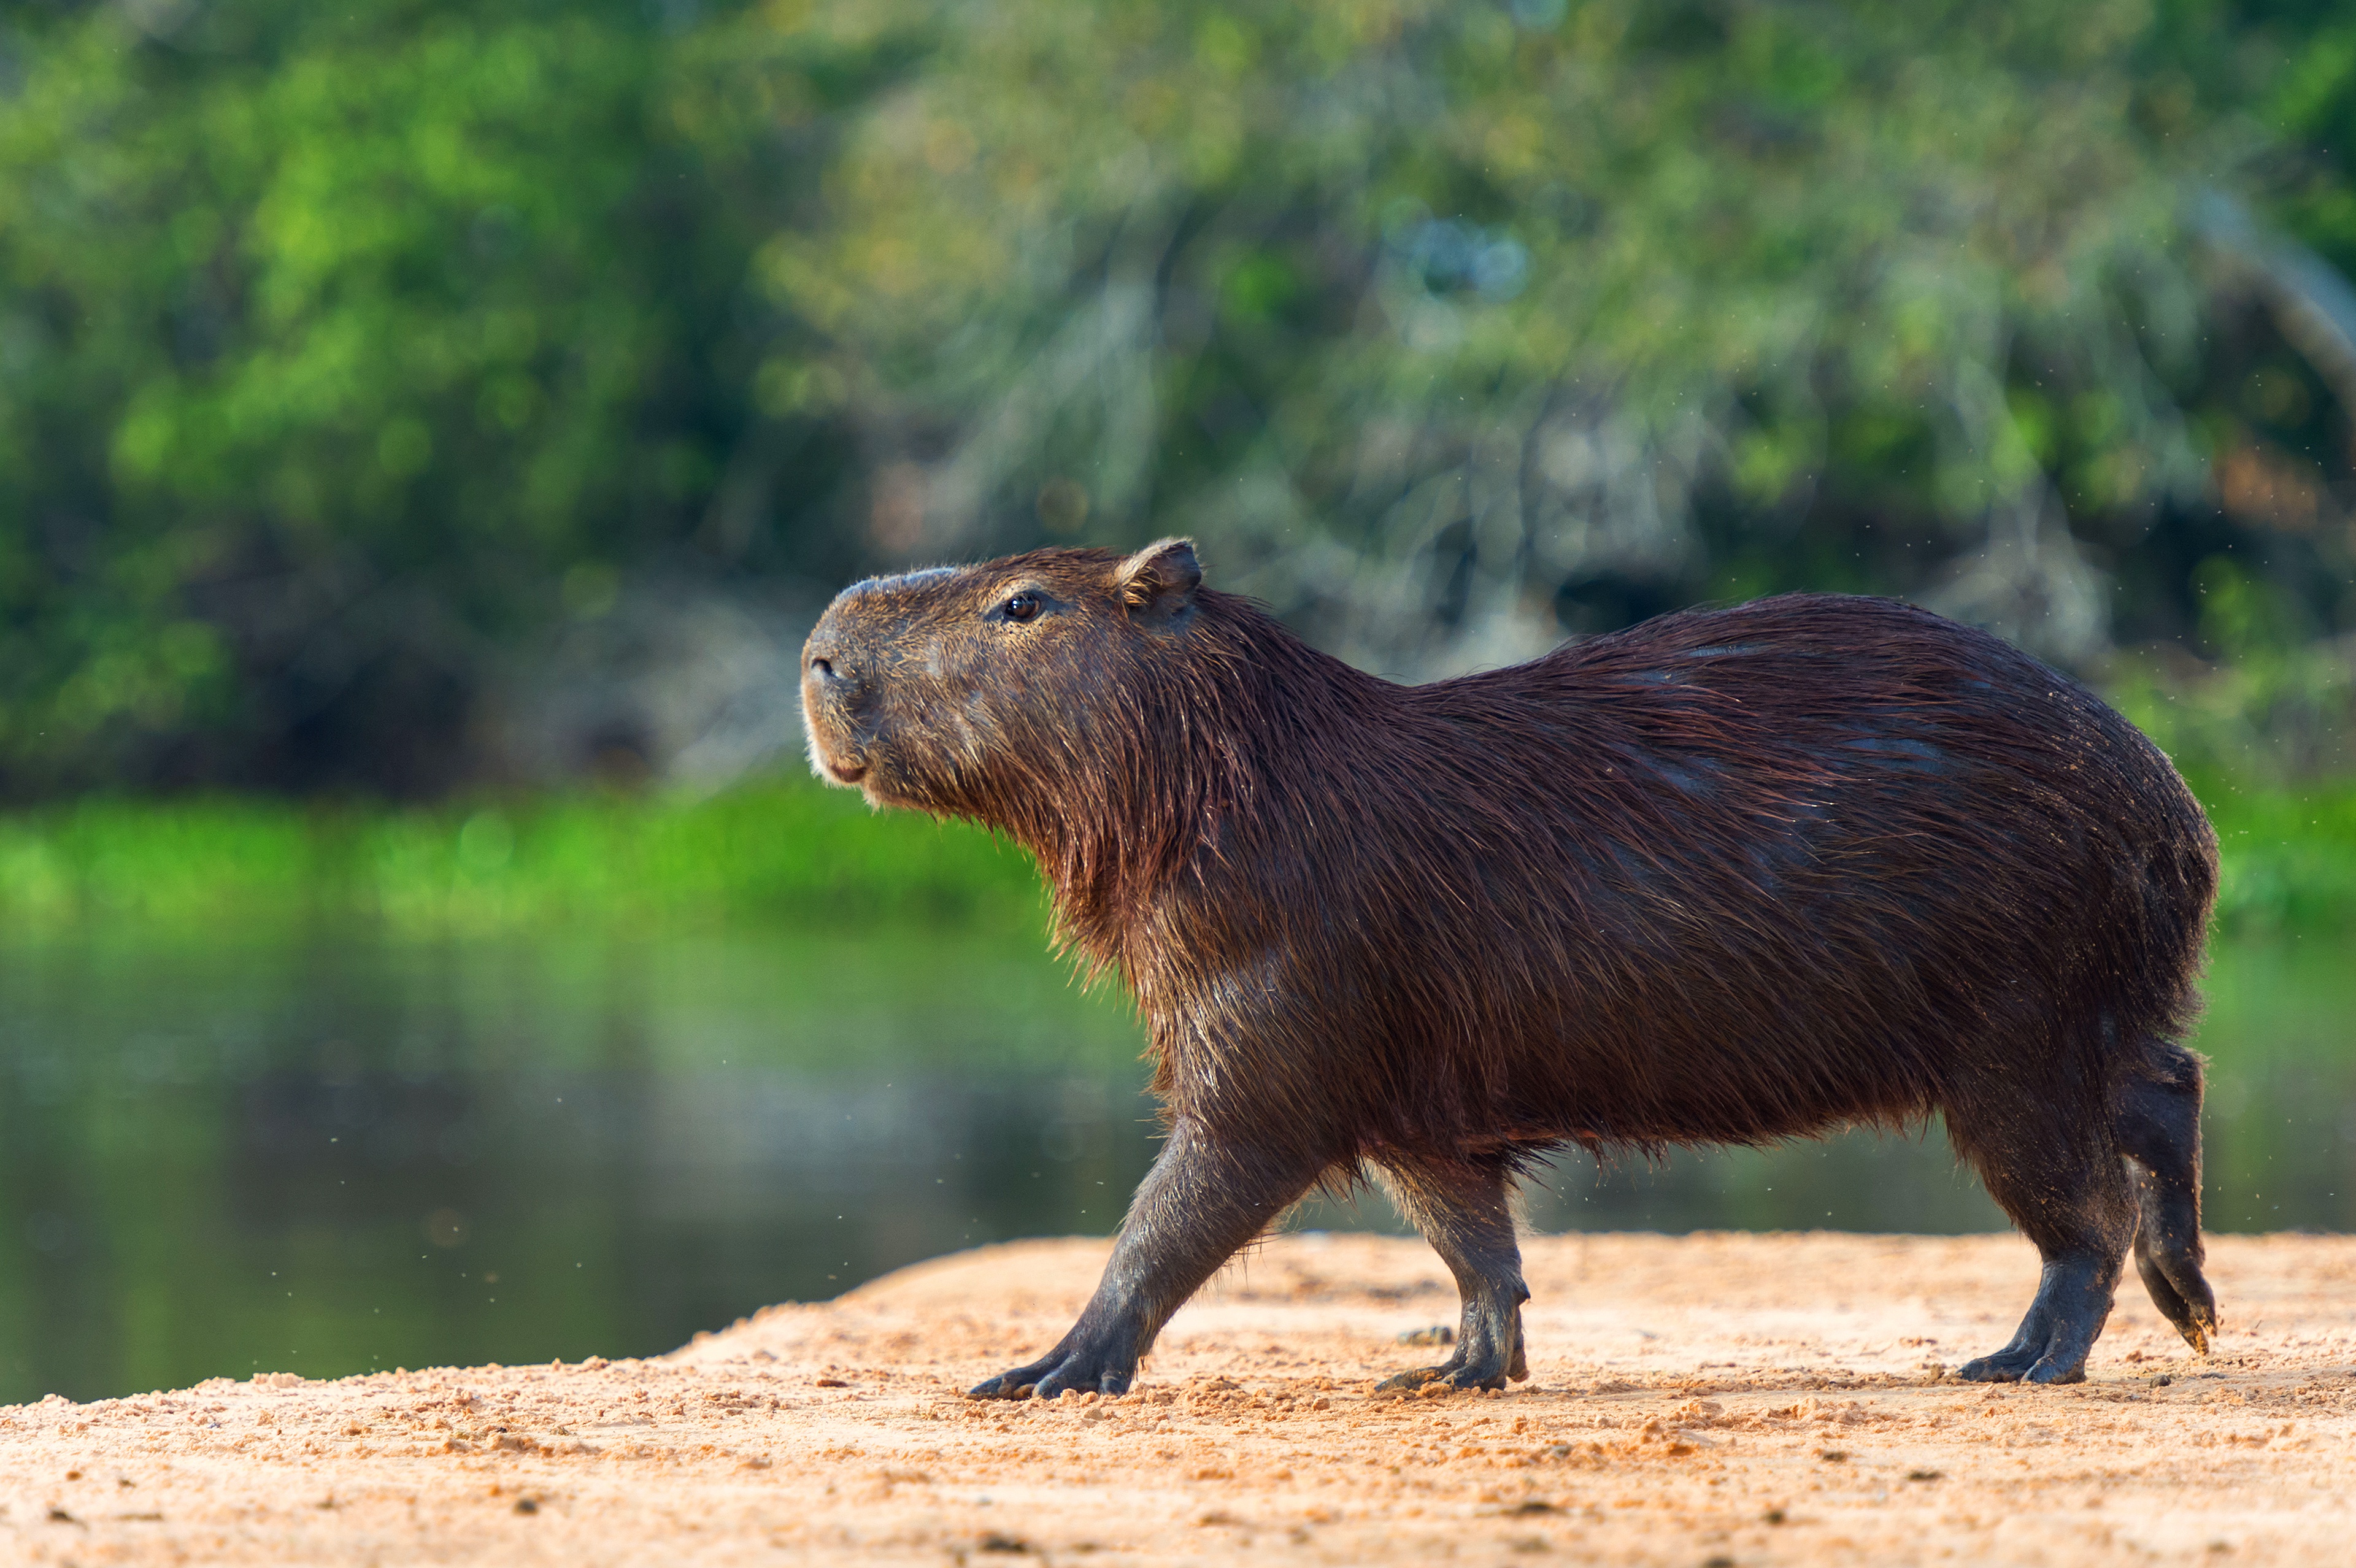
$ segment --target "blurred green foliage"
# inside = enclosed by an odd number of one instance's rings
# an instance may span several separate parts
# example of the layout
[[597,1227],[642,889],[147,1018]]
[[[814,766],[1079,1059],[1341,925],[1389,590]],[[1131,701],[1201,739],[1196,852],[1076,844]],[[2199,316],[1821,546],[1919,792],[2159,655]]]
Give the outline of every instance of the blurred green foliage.
[[2279,788],[2292,782],[2345,771],[2350,715],[2356,703],[2356,665],[2345,642],[2315,639],[2295,603],[2275,583],[2221,554],[2201,561],[2191,576],[2201,604],[2193,645],[2146,648],[2112,660],[2107,685],[2110,698],[2190,774],[2233,787]]
[[[2303,773],[2340,765],[2356,598],[2347,405],[2356,357],[2300,269],[2356,263],[2356,29],[2331,7],[2210,0],[1763,5],[1752,0],[1283,0],[1157,5],[434,0],[115,0],[13,7],[0,22],[0,788],[22,799],[104,783],[436,794],[483,775],[485,694],[539,631],[605,613],[628,580],[830,587],[862,569],[1047,541],[1198,533],[1223,581],[1261,594],[1326,647],[1401,676],[1489,664],[1680,603],[1804,586],[1906,592],[2091,672],[2122,645],[2121,688],[2205,718],[2192,744]],[[2235,633],[2229,603],[2264,600],[2271,645]]]
[[2219,835],[2222,874],[2217,908],[2219,924],[2226,933],[2260,935],[2284,932],[2344,933],[2356,930],[2356,791],[2345,787],[2269,790],[2222,784],[2204,792],[2204,799]]
[[779,90],[857,91],[861,59],[732,56],[703,37],[667,34],[634,4],[307,6],[271,0],[204,6],[156,4],[15,9],[0,42],[0,759],[19,791],[123,775],[432,789],[463,773],[466,713],[492,650],[615,571],[717,530],[704,554],[757,567],[766,542],[714,508],[736,463],[759,464],[767,440],[751,403],[758,357],[779,327],[740,286],[745,258],[809,168],[786,106],[748,121],[707,91],[763,63]]
[[857,365],[884,343],[914,499],[878,496],[886,539],[966,549],[1024,538],[1060,484],[1118,523],[1190,528],[1226,545],[1225,565],[1355,656],[1418,672],[1507,656],[1692,597],[1803,586],[1923,590],[2068,657],[2101,640],[2107,611],[2062,514],[2147,529],[2154,507],[2199,496],[2206,466],[2182,403],[2201,377],[2206,296],[2180,211],[2201,182],[2228,176],[2238,144],[2184,85],[2158,92],[2145,77],[2169,30],[2140,6],[1321,4],[1114,9],[1023,0],[945,13],[937,62],[853,124],[828,192],[827,217],[764,252],[771,283]]
[[1412,677],[1500,662],[1681,603],[1804,587],[1905,592],[2084,669],[2115,643],[2192,636],[2208,560],[2258,575],[2296,605],[2310,638],[2356,626],[2338,360],[2289,346],[2345,349],[2300,289],[2311,257],[2266,226],[2287,220],[2328,241],[2315,193],[2349,189],[2322,119],[2283,112],[2291,83],[2336,113],[2352,84],[2318,72],[2340,23],[2221,5],[1569,4],[1094,7],[1018,0],[926,15],[946,32],[928,65],[847,125],[819,220],[777,239],[763,255],[770,285],[829,341],[851,385],[875,368],[872,539],[889,550],[966,553],[1100,527],[1117,536],[1182,527],[1213,541],[1223,572],[1358,663]]

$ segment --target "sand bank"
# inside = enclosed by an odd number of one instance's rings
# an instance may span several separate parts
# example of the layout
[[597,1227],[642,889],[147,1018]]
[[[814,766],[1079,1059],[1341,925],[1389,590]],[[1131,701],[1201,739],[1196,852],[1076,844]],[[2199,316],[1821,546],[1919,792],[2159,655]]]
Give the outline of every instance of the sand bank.
[[2218,1238],[2211,1258],[2227,1328],[2214,1358],[2195,1362],[2130,1282],[2083,1386],[2042,1391],[1957,1384],[1944,1371],[2005,1340],[2034,1285],[2034,1254],[2014,1237],[1933,1239],[1829,1235],[1577,1236],[1529,1243],[1531,1381],[1502,1395],[1370,1399],[1372,1377],[1433,1358],[1400,1336],[1455,1319],[1453,1287],[1420,1243],[1366,1237],[1289,1237],[1270,1244],[1180,1314],[1130,1397],[1019,1405],[966,1403],[957,1391],[1052,1342],[1092,1286],[1104,1243],[1074,1240],[985,1249],[908,1269],[827,1304],[779,1307],[659,1360],[387,1373],[323,1384],[282,1375],[81,1406],[57,1400],[0,1411],[0,1560],[65,1563],[589,1563],[1180,1562],[1752,1564],[1961,1563],[2356,1563],[2356,1238]]

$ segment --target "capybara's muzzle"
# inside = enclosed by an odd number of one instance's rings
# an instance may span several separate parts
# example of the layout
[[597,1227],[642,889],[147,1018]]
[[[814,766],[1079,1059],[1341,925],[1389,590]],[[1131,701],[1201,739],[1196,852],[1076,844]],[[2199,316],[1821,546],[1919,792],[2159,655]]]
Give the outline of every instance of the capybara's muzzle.
[[804,651],[802,689],[805,725],[809,736],[812,760],[822,775],[844,784],[857,784],[867,769],[856,720],[863,685],[843,644],[823,624],[812,635]]

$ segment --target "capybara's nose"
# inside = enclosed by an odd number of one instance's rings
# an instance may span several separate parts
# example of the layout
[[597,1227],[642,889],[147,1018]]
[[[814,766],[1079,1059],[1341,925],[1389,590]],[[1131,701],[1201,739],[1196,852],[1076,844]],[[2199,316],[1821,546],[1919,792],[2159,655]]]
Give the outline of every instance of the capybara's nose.
[[849,673],[843,667],[843,653],[835,638],[821,634],[809,639],[805,654],[805,669],[819,689],[840,695],[846,686]]

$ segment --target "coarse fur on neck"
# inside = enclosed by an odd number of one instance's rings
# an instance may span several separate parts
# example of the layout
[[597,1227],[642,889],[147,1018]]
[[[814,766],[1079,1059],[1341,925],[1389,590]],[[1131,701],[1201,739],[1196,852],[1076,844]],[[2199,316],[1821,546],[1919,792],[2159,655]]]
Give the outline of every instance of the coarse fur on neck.
[[1316,750],[1312,730],[1365,721],[1368,708],[1393,688],[1311,647],[1248,598],[1205,589],[1197,596],[1198,613],[1172,656],[1152,662],[1114,708],[1115,720],[1092,729],[1090,752],[1055,780],[1044,779],[1003,802],[1003,815],[991,821],[1035,856],[1051,888],[1057,946],[1078,955],[1090,976],[1110,970],[1134,982],[1130,942],[1145,912],[1238,847],[1235,825],[1253,818],[1255,803],[1297,773]]

